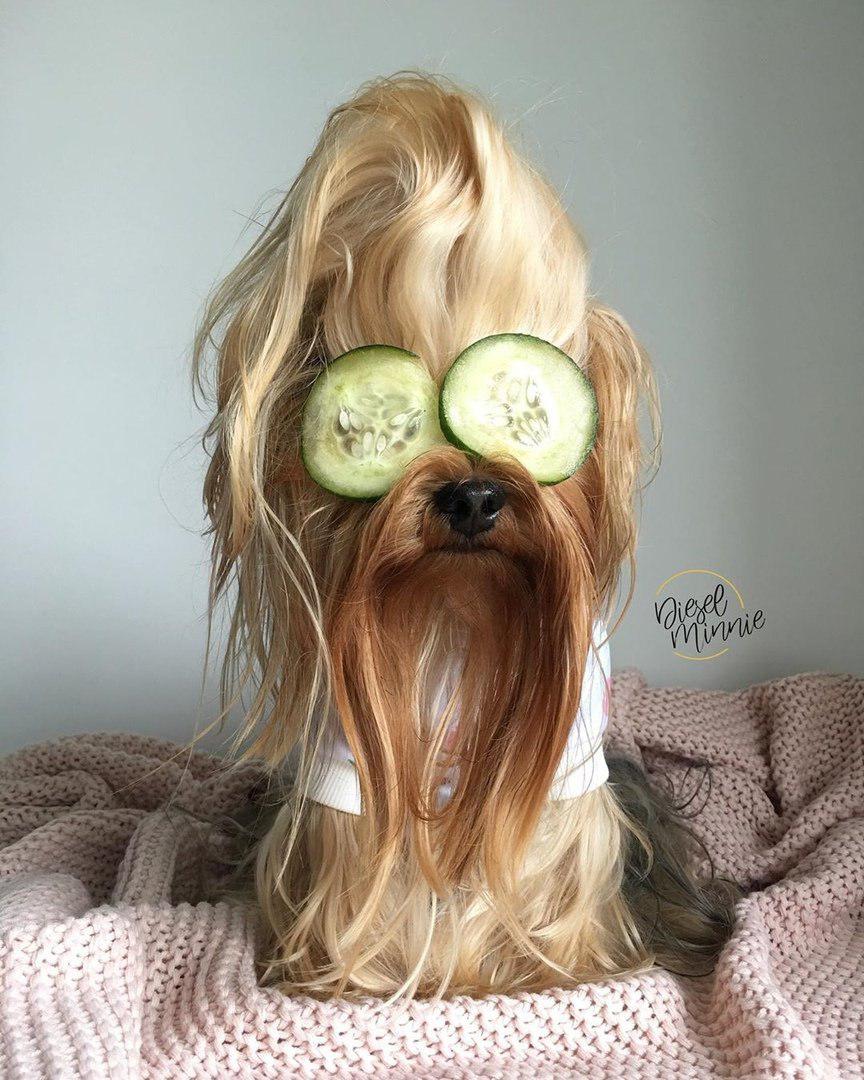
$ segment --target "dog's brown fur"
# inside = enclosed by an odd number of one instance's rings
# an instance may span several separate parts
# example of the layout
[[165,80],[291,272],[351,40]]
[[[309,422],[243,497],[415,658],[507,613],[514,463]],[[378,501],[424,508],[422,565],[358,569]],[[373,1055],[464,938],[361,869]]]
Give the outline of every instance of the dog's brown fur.
[[[212,458],[204,490],[215,544],[211,612],[235,574],[237,586],[223,686],[225,713],[248,683],[256,687],[241,734],[248,754],[264,758],[279,775],[289,759],[297,766],[256,852],[256,898],[263,919],[263,976],[286,990],[320,995],[478,993],[563,985],[662,962],[686,971],[700,970],[729,934],[732,893],[698,880],[689,835],[639,771],[617,763],[608,784],[579,798],[550,804],[547,793],[577,708],[593,621],[614,606],[622,565],[632,564],[636,536],[633,501],[644,460],[638,426],[640,400],[657,427],[656,399],[648,360],[623,319],[587,297],[584,246],[551,188],[515,151],[481,99],[439,78],[404,73],[370,83],[332,114],[314,152],[249,253],[212,297],[199,331],[194,358],[199,379],[211,345],[216,344],[215,415],[207,434]],[[542,488],[514,459],[479,460],[447,445],[422,454],[388,493],[374,504],[349,503],[317,487],[299,464],[299,417],[309,386],[328,359],[356,345],[381,341],[415,351],[438,381],[460,349],[488,333],[524,331],[554,342],[583,366],[595,386],[601,419],[590,458],[568,481]],[[358,764],[365,813],[356,817],[306,800],[305,787],[322,740],[321,717],[334,707]],[[480,474],[498,481],[508,497],[495,527],[469,546],[457,541],[432,503],[440,485]],[[455,653],[464,660],[456,742],[444,747],[445,721],[433,720],[430,702],[442,664]],[[444,808],[433,797],[452,761],[459,762],[459,784]]]

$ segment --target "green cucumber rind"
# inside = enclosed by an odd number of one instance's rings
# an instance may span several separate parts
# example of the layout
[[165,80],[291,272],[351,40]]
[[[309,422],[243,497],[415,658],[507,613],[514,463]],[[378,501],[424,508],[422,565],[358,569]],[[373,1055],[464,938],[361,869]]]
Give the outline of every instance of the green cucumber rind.
[[401,354],[407,359],[422,367],[422,360],[417,354],[397,346],[384,343],[369,343],[349,349],[330,360],[318,371],[309,388],[300,416],[300,460],[308,475],[323,489],[336,496],[358,502],[372,503],[381,498],[386,492],[367,495],[361,495],[341,489],[334,485],[332,478],[323,474],[315,465],[311,458],[311,453],[304,436],[304,427],[307,408],[312,400],[314,390],[319,378],[327,371],[332,371],[337,364],[347,357],[374,350],[385,350],[389,353]]
[[[506,333],[488,335],[467,346],[456,358],[446,373],[442,383],[439,395],[439,425],[447,440],[463,451],[474,456],[483,456],[481,452],[465,443],[455,432],[449,424],[446,413],[447,382],[453,372],[464,359],[470,359],[469,355],[475,348],[493,339],[506,340],[519,340],[537,343],[555,350],[571,364],[575,369],[589,395],[591,403],[591,419],[590,436],[586,441],[584,452],[572,470],[556,478],[536,481],[542,486],[551,486],[562,482],[575,474],[588,458],[595,445],[599,424],[599,408],[595,389],[590,379],[583,370],[568,354],[551,343],[534,335],[517,332],[504,332]],[[507,455],[517,460],[516,455]]]

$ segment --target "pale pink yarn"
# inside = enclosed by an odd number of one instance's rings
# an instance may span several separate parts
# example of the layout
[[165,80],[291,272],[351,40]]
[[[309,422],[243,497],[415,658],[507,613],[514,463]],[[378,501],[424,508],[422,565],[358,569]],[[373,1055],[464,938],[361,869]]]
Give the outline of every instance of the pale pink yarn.
[[[59,740],[29,748],[0,762],[0,1076],[30,1080],[40,1077],[532,1077],[861,1077],[864,1048],[864,679],[811,673],[767,682],[736,693],[649,688],[636,671],[614,678],[609,741],[630,749],[651,770],[662,770],[681,782],[692,758],[709,759],[715,766],[710,800],[694,822],[720,869],[759,888],[739,905],[739,926],[712,978],[686,980],[658,970],[569,991],[377,1008],[374,1003],[331,1004],[287,997],[255,985],[250,927],[241,906],[197,902],[217,866],[222,837],[207,821],[238,807],[261,775],[253,764],[225,772],[220,762],[202,753],[178,760],[139,780],[177,749],[169,743],[141,737],[99,734]],[[172,810],[159,809],[176,789]]]

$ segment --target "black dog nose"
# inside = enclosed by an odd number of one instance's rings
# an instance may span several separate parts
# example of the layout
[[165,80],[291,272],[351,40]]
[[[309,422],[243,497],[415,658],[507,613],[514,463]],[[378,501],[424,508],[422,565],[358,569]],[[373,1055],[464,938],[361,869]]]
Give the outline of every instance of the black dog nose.
[[471,538],[492,528],[506,500],[506,495],[501,485],[487,478],[475,478],[464,481],[444,484],[435,494],[434,499],[436,507],[448,520],[451,528],[465,536]]

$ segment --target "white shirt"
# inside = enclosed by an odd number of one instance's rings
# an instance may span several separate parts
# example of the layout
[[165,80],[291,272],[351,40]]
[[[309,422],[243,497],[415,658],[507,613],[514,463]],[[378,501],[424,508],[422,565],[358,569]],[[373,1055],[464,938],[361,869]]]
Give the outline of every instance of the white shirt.
[[[549,798],[554,800],[577,797],[600,786],[608,780],[609,774],[603,751],[603,735],[607,726],[609,710],[610,651],[604,623],[598,619],[593,626],[593,645],[588,650],[579,707],[571,729],[565,749],[550,787]],[[340,725],[335,725],[334,731],[322,748],[318,766],[312,770],[307,796],[314,801],[341,811],[357,815],[363,814],[359,778],[352,753]],[[448,799],[452,791],[452,779],[448,779],[439,787],[439,801]]]

